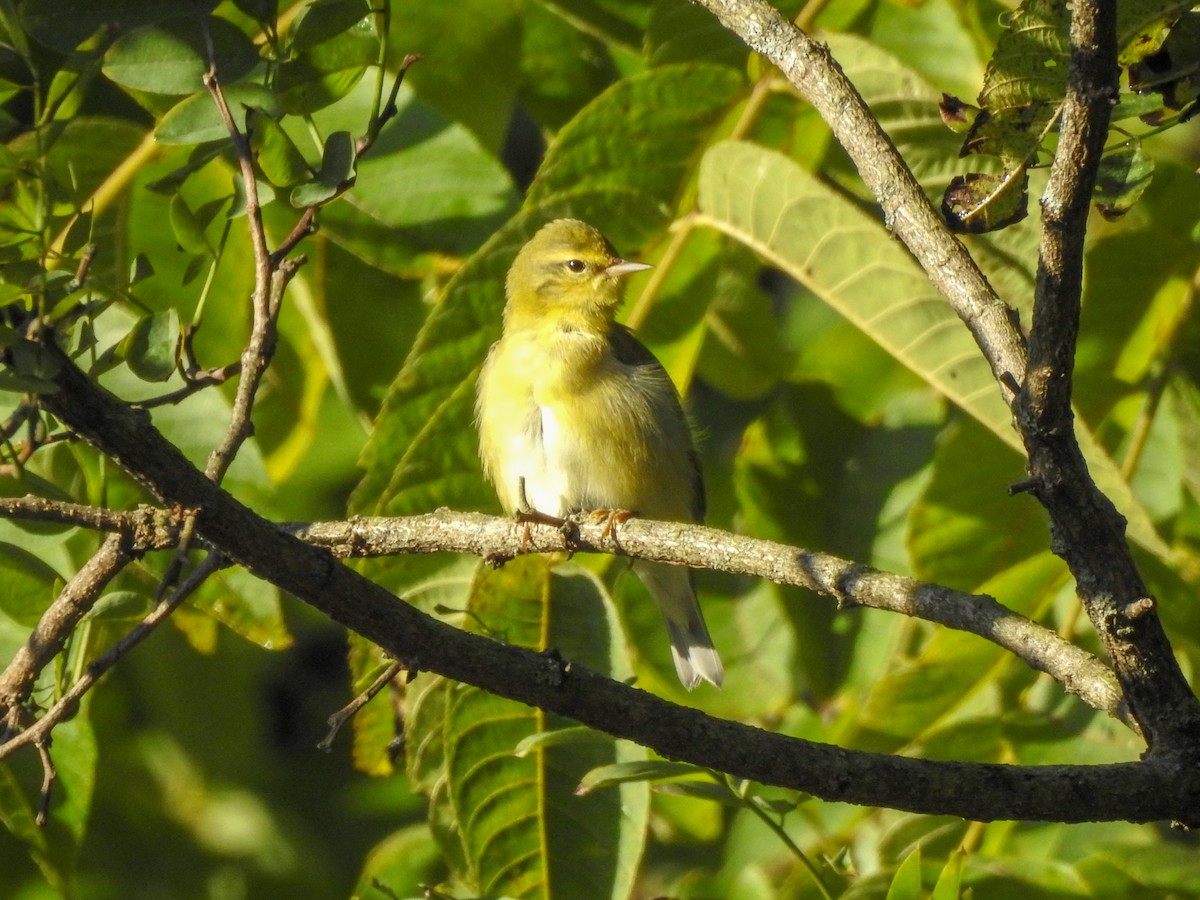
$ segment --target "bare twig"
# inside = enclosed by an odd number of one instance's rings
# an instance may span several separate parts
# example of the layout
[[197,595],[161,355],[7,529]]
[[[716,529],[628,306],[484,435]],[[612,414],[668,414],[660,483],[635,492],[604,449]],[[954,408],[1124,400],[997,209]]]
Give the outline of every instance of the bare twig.
[[180,512],[142,505],[131,511],[118,511],[78,504],[55,501],[31,495],[19,498],[0,498],[0,518],[61,524],[124,535],[126,548],[136,553],[171,548],[179,542],[179,531],[182,525],[182,516]]
[[892,611],[973,633],[1014,653],[1032,667],[1046,673],[1090,705],[1130,724],[1114,675],[1091,654],[1059,637],[1056,633],[1008,609],[989,596],[968,594],[879,570],[833,556],[703,526],[632,519],[622,525],[617,536],[606,535],[603,524],[580,523],[570,540],[554,527],[531,527],[527,541],[508,519],[442,510],[434,513],[402,518],[354,518],[346,522],[318,523],[293,527],[293,532],[308,542],[327,547],[340,559],[449,551],[474,554],[486,559],[509,558],[527,552],[579,551],[609,553],[763,578],[779,584],[799,586],[837,599],[842,608],[861,606]]
[[318,749],[325,751],[330,750],[335,739],[342,726],[385,687],[404,669],[404,665],[397,661],[392,661],[374,681],[348,704],[330,716],[328,722],[330,729],[326,736],[316,745]]
[[40,792],[40,799],[35,822],[40,827],[44,827],[48,820],[49,810],[52,798],[53,785],[57,779],[57,772],[49,751],[49,738],[39,741],[36,745],[43,770],[43,780]]
[[255,260],[255,284],[252,296],[253,319],[250,338],[241,356],[241,375],[228,428],[223,439],[210,455],[206,469],[207,476],[219,484],[242,444],[252,433],[250,415],[261,378],[269,363],[274,347],[273,321],[269,311],[272,282],[276,272],[272,265],[262,220],[256,181],[248,139],[234,121],[218,80],[214,61],[204,80],[231,138],[239,165],[246,197],[248,227]]
[[[842,608],[864,606],[900,613],[978,635],[1014,653],[1032,667],[1046,673],[1090,705],[1132,725],[1113,674],[1092,655],[1062,639],[1056,633],[1008,609],[989,596],[968,594],[892,574],[830,555],[696,525],[633,519],[623,525],[616,539],[601,526],[583,522],[569,540],[556,528],[531,528],[525,540],[508,519],[444,510],[429,514],[397,518],[356,517],[348,521],[293,524],[286,528],[307,542],[327,548],[339,558],[359,558],[435,552],[470,553],[492,561],[530,552],[578,551],[609,553],[758,577],[782,584],[800,586],[837,599]],[[147,507],[123,513],[29,498],[0,499],[0,517],[59,522],[121,533],[135,551],[162,549],[179,543],[183,521],[178,513]]]
[[[1067,642],[1052,631],[1008,609],[989,596],[968,594],[892,574],[830,555],[696,525],[633,519],[624,524],[615,538],[600,524],[581,523],[569,540],[556,528],[530,528],[525,539],[509,519],[443,510],[431,514],[394,518],[357,517],[348,521],[293,524],[286,528],[307,542],[327,548],[338,558],[359,558],[441,552],[470,553],[492,561],[530,552],[578,551],[608,553],[758,577],[835,597],[843,608],[861,606],[893,611],[978,635],[1014,653],[1033,668],[1046,673],[1091,706],[1136,727],[1128,717],[1115,676],[1091,654]],[[0,499],[0,516],[75,524],[122,533],[137,550],[162,549],[180,541],[181,519],[177,514],[144,506],[127,514],[35,499]]]

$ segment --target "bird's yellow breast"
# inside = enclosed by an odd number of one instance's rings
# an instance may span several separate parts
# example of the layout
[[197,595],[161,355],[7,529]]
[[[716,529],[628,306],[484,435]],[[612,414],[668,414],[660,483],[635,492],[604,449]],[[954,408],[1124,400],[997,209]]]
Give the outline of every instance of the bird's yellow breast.
[[558,515],[599,508],[628,509],[655,518],[688,519],[692,517],[690,439],[672,387],[666,377],[649,379],[640,367],[621,362],[614,353],[610,335],[560,329],[548,323],[543,327],[506,334],[494,347],[482,373],[479,396],[481,457],[506,509],[512,511],[520,506],[519,484],[523,478],[527,503],[540,511]]

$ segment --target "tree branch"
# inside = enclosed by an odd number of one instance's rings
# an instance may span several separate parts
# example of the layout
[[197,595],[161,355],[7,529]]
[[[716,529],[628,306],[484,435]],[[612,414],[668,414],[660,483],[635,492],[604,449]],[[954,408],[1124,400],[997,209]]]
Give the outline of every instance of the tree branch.
[[881,205],[887,225],[906,246],[973,335],[989,363],[1007,403],[1012,403],[1014,387],[1024,379],[1025,351],[1015,312],[1001,301],[960,241],[946,229],[906,164],[865,103],[824,45],[816,42],[764,0],[692,0],[710,10],[724,26],[773,63],[807,102],[820,114],[853,161],[865,183]]
[[1112,660],[1133,712],[1153,753],[1182,753],[1194,759],[1200,751],[1200,706],[1179,668],[1125,539],[1125,520],[1093,482],[1075,436],[1071,405],[1073,368],[1079,322],[1086,229],[1093,187],[1118,89],[1115,0],[1072,4],[1070,69],[1058,144],[1042,204],[1042,234],[1029,348],[1028,374],[1013,410],[1026,447],[1035,494],[1051,515],[1052,547],[1067,562],[1076,579],[1079,595]]
[[67,584],[51,605],[44,611],[30,636],[14,655],[0,677],[0,745],[21,731],[26,723],[24,705],[28,700],[38,676],[47,664],[62,651],[67,639],[82,619],[91,609],[105,587],[136,555],[122,534],[112,534],[105,539],[98,550]]
[[104,653],[89,663],[83,675],[73,683],[60,699],[35,722],[18,733],[4,736],[0,748],[0,761],[21,747],[31,744],[43,747],[47,744],[51,732],[58,723],[73,713],[82,698],[110,668],[147,637],[192,593],[199,587],[208,576],[219,569],[224,563],[221,554],[212,553],[196,567],[184,582],[175,587],[168,597],[163,598],[134,628]]
[[288,529],[308,542],[329,548],[339,559],[450,551],[503,560],[525,552],[583,551],[614,554],[766,579],[778,584],[799,586],[836,599],[841,608],[864,606],[904,614],[977,635],[1012,652],[1036,670],[1043,671],[1093,707],[1132,725],[1113,674],[1096,658],[1052,631],[1005,607],[990,596],[968,594],[894,574],[833,556],[699,525],[631,519],[609,536],[603,524],[580,523],[569,539],[554,527],[532,527],[527,542],[509,519],[443,510],[428,514],[401,518],[356,517],[347,521],[296,526]]
[[1106,766],[1014,766],[933,761],[852,751],[775,734],[680,707],[577,666],[548,660],[546,656],[462,631],[428,617],[337,561],[327,550],[311,546],[273,526],[208,480],[141,415],[92,382],[53,346],[62,364],[54,379],[58,389],[41,397],[48,410],[103,452],[115,459],[162,501],[195,510],[198,535],[256,575],[286,590],[377,644],[408,669],[426,669],[502,696],[564,715],[618,737],[633,740],[669,758],[685,760],[764,783],[793,788],[826,799],[930,813],[946,813],[978,820],[1015,819],[1062,821],[1192,819],[1200,796],[1200,770],[1168,758]]
[[[532,528],[527,541],[507,518],[443,510],[410,517],[355,517],[347,521],[291,524],[283,527],[306,542],[329,549],[338,558],[360,558],[442,552],[469,553],[494,562],[530,552],[595,552],[668,562],[760,578],[834,597],[842,608],[864,606],[904,614],[977,635],[1013,653],[1035,669],[1046,673],[1089,705],[1137,728],[1128,714],[1115,676],[1095,656],[1063,639],[1053,631],[1003,606],[990,596],[968,594],[886,572],[826,554],[692,524],[630,519],[615,532],[607,532],[603,524],[580,523],[569,538],[553,527]],[[121,532],[138,550],[163,549],[178,540],[181,517],[147,507],[125,514],[29,498],[0,499],[0,517],[59,521]]]
[[972,332],[1013,410],[1028,453],[1033,492],[1052,515],[1052,548],[1067,561],[1090,616],[1111,655],[1133,711],[1153,753],[1200,753],[1200,705],[1183,678],[1125,540],[1125,521],[1092,482],[1072,430],[1071,379],[1082,277],[1083,242],[1092,187],[1116,90],[1115,0],[1072,4],[1072,57],[1059,144],[1043,204],[1044,218],[1028,377],[1024,349],[1013,313],[996,296],[962,246],[945,227],[863,101],[827,51],[762,0],[695,0],[776,66],[823,117],[882,206],[887,221]]

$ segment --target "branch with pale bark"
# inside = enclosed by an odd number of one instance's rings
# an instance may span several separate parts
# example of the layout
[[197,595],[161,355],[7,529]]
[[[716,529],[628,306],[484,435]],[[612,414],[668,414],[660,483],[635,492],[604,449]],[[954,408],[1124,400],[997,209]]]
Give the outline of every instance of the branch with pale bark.
[[[494,563],[524,553],[593,552],[674,563],[769,580],[778,584],[798,586],[836,599],[840,608],[868,607],[896,612],[974,634],[1008,650],[1036,670],[1044,672],[1089,705],[1137,728],[1127,714],[1114,674],[1096,658],[1044,626],[1008,609],[991,596],[971,594],[893,574],[831,555],[697,525],[630,519],[617,530],[581,521],[569,536],[554,527],[535,527],[526,535],[510,520],[481,514],[443,510],[412,517],[355,517],[347,521],[285,524],[282,529],[343,559],[449,552],[471,554]],[[138,554],[176,546],[184,518],[147,506],[124,514],[29,497],[0,499],[0,517],[98,528],[122,539],[125,552]],[[0,698],[18,694],[8,684],[31,687],[37,672],[49,662],[75,623],[61,614],[62,597],[48,609],[32,639],[0,678]]]

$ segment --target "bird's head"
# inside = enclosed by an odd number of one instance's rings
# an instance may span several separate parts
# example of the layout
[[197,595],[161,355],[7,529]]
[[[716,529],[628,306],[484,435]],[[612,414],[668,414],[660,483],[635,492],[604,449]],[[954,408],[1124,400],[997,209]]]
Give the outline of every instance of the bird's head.
[[610,319],[622,296],[622,276],[647,269],[652,266],[621,259],[600,231],[585,223],[574,219],[557,219],[543,226],[520,250],[508,274],[506,288],[510,313],[517,316],[571,313],[586,316],[600,315]]

